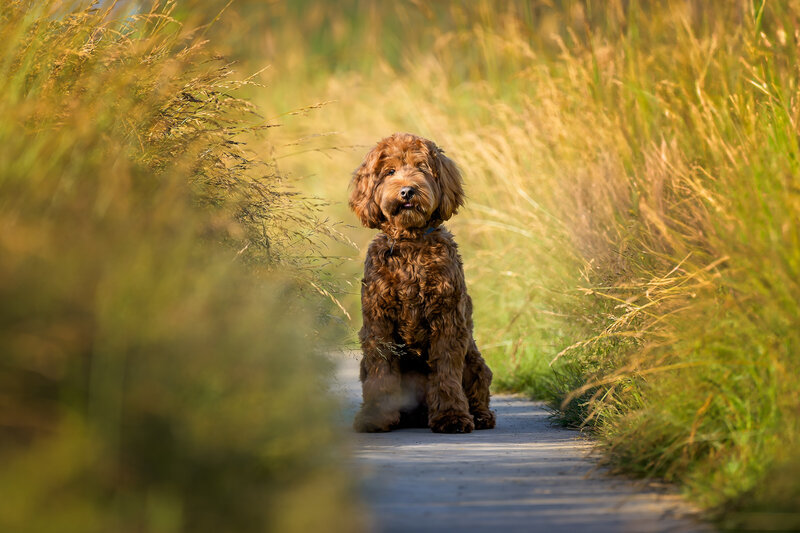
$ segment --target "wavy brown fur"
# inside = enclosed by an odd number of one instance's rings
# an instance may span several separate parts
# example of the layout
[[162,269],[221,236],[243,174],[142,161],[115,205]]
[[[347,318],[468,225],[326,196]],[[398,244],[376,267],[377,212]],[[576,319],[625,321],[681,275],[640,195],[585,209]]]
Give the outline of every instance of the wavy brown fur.
[[354,429],[363,432],[387,431],[400,427],[429,427],[436,432],[454,433],[494,428],[496,416],[489,409],[489,388],[492,376],[473,339],[472,302],[467,293],[461,259],[451,233],[439,225],[455,214],[464,201],[461,176],[455,164],[432,142],[410,134],[395,134],[380,141],[354,173],[349,204],[365,226],[383,230],[369,246],[362,283],[363,326],[360,337],[363,353],[360,372],[363,404],[354,421]]

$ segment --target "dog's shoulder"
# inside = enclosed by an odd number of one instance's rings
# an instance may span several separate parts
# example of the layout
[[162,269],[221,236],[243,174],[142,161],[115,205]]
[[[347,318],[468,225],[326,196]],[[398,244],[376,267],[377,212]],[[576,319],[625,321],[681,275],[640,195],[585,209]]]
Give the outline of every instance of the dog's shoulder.
[[453,235],[444,225],[440,225],[436,230],[431,232],[428,236],[433,240],[449,248],[457,250],[458,246]]
[[367,249],[364,267],[364,280],[374,279],[381,276],[387,269],[387,258],[392,254],[392,244],[389,238],[385,234],[381,233],[376,236],[370,243]]
[[422,252],[428,251],[431,256],[437,258],[441,261],[448,262],[453,262],[461,264],[461,259],[458,250],[458,246],[451,232],[442,225],[438,229],[427,236],[428,242],[423,244]]
[[383,233],[379,233],[370,243],[367,249],[366,260],[369,264],[377,257],[385,256],[390,252],[392,243],[388,236]]

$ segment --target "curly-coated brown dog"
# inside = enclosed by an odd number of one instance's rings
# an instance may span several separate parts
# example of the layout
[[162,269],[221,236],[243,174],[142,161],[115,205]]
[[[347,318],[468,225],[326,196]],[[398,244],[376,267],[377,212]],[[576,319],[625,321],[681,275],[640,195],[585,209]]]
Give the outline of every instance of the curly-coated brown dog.
[[489,388],[492,376],[473,339],[472,302],[467,292],[461,259],[452,234],[440,224],[451,218],[464,203],[461,175],[455,164],[431,141],[409,134],[395,134],[380,141],[369,153],[352,178],[349,205],[365,226],[382,230],[368,248],[362,285],[363,327],[359,334],[363,353],[360,369],[363,403],[354,421],[354,429],[363,432],[379,432],[401,427],[430,427],[434,432],[457,433],[495,427],[495,415],[489,408]]

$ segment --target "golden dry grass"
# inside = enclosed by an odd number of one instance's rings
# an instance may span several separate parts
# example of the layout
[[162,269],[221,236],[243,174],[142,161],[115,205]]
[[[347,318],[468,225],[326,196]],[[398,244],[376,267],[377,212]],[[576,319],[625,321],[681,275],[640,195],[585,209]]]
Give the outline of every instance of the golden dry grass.
[[[612,463],[628,471],[680,481],[698,501],[711,508],[746,510],[726,515],[730,527],[749,527],[746,502],[765,492],[785,462],[797,461],[791,450],[798,437],[794,414],[800,403],[796,383],[800,252],[797,156],[797,2],[609,2],[498,3],[487,0],[468,5],[404,3],[378,9],[355,1],[334,7],[321,3],[279,4],[280,16],[266,16],[262,55],[274,74],[270,96],[263,104],[275,113],[320,102],[330,102],[297,118],[286,118],[273,134],[283,166],[306,178],[308,188],[340,204],[336,214],[347,219],[344,204],[348,175],[371,144],[392,131],[407,130],[432,138],[463,166],[469,205],[451,224],[461,245],[476,309],[477,338],[496,372],[498,386],[526,390],[551,399],[567,424],[590,424]],[[800,490],[794,485],[767,508],[791,507]],[[363,245],[370,233],[354,229],[352,238]],[[358,259],[349,270],[357,277]]]

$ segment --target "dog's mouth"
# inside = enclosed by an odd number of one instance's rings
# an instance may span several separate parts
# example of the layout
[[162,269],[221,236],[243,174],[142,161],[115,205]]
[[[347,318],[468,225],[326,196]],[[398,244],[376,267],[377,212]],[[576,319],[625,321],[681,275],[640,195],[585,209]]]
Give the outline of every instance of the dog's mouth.
[[419,205],[415,203],[411,202],[401,202],[396,203],[393,210],[393,215],[397,215],[406,212],[419,212],[421,209]]

